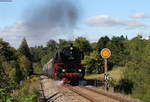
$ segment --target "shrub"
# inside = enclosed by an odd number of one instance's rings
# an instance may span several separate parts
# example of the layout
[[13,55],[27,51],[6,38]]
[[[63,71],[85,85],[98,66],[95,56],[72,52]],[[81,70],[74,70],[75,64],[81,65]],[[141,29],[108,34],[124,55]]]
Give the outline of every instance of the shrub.
[[128,79],[122,79],[118,82],[120,83],[114,87],[114,89],[115,91],[122,92],[126,94],[131,94],[132,92],[133,86],[133,82]]

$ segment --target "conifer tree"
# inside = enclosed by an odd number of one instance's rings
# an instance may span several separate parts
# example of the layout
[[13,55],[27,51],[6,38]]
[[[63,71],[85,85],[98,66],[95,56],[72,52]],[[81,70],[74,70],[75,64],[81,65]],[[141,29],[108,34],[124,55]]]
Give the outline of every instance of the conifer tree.
[[25,38],[23,38],[22,42],[19,48],[19,52],[23,55],[27,57],[31,62],[32,60],[30,50],[28,46],[27,42]]
[[29,47],[28,46],[26,39],[24,38],[22,41],[22,42],[18,50],[19,50],[20,54],[21,54],[26,57],[27,57],[30,62],[29,61],[30,65],[29,69],[27,69],[29,74],[27,75],[32,75],[33,73],[32,60],[32,58]]

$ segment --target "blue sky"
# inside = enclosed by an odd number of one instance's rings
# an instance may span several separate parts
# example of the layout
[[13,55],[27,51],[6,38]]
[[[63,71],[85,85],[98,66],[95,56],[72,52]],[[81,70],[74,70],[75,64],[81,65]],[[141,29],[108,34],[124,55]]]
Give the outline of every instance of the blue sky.
[[53,36],[50,34],[45,35],[45,39],[44,37],[42,37],[35,39],[34,36],[25,35],[24,33],[27,33],[22,26],[25,18],[27,18],[30,13],[30,9],[35,8],[36,8],[41,4],[43,4],[47,2],[47,0],[14,0],[11,2],[0,2],[0,38],[2,38],[6,41],[10,42],[14,47],[18,47],[22,38],[26,37],[28,41],[30,46],[33,46],[39,44],[46,44],[46,42],[50,39],[57,39],[61,38],[68,39],[73,39],[77,37],[78,36],[83,36],[90,40],[91,41],[97,41],[101,36],[105,36],[106,35],[110,37],[115,36],[126,35],[130,38],[131,38],[135,37],[138,33],[143,35],[145,36],[149,36],[150,34],[150,13],[149,8],[150,1],[148,0],[77,0],[73,3],[78,6],[78,10],[80,11],[81,15],[79,21],[78,19],[77,27],[70,32],[65,32],[68,33],[72,33],[71,35],[67,34],[59,34],[55,36]]

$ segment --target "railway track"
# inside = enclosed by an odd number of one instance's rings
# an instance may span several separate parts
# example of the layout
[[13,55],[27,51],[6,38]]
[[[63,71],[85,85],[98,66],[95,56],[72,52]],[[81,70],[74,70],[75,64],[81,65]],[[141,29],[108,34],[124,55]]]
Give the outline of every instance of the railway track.
[[104,91],[98,91],[94,89],[88,87],[80,86],[70,87],[72,86],[65,86],[65,88],[67,88],[72,91],[83,97],[92,102],[141,102],[136,100],[135,100],[122,97],[112,94],[110,94]]
[[39,97],[39,101],[37,102],[141,102],[141,101],[134,99],[129,98],[124,96],[113,93],[107,92],[103,90],[98,89],[93,87],[78,86],[62,85],[58,84],[57,81],[52,80],[47,78],[48,77],[42,76],[41,77],[41,88],[40,93],[41,91],[41,96]]

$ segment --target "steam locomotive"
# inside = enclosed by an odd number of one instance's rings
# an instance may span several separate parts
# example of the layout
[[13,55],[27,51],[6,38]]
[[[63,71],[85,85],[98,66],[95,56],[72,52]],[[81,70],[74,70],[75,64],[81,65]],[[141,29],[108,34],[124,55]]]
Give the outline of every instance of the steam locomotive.
[[81,60],[82,60],[84,55],[83,54],[79,49],[80,48],[74,47],[71,43],[70,46],[68,46],[58,50],[56,53],[55,57],[48,62],[48,63],[44,65],[43,70],[45,74],[46,74],[50,77],[55,80],[63,80],[64,83],[72,84],[74,83],[78,84],[79,81],[83,79],[85,74],[85,70],[82,64],[81,65]]

